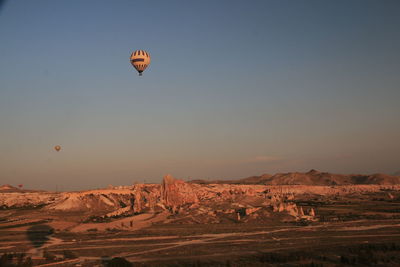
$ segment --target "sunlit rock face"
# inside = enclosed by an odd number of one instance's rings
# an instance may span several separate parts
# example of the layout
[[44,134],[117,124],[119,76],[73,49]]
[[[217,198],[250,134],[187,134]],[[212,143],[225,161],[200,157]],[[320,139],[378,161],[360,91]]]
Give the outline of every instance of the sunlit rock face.
[[150,212],[155,210],[158,204],[160,204],[160,185],[148,184],[138,184],[122,189],[114,188],[84,191],[82,192],[65,192],[60,194],[59,200],[45,207],[50,210],[69,211],[74,211],[89,212],[95,214],[99,214],[106,213],[115,216],[128,212],[137,213]]
[[57,193],[41,192],[32,192],[28,193],[22,192],[8,192],[4,193],[0,192],[0,207],[9,208],[33,207],[45,206],[52,203],[55,203],[61,199],[61,195]]
[[179,207],[185,204],[190,204],[199,202],[199,200],[193,189],[193,186],[184,182],[185,181],[175,179],[170,175],[165,175],[163,179],[161,190],[162,200],[164,205],[175,210]]
[[92,211],[94,214],[98,211],[110,212],[116,209],[129,206],[133,204],[131,200],[134,196],[132,195],[131,190],[114,190],[106,189],[104,190],[93,190],[81,192],[67,192],[61,193],[61,199],[58,201],[48,206],[47,209],[51,210],[66,211]]

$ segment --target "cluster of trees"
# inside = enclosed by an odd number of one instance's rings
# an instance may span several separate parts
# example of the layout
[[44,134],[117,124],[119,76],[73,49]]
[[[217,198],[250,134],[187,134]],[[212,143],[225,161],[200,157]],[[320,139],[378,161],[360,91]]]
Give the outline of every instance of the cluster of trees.
[[31,258],[26,256],[24,253],[4,253],[0,258],[0,267],[12,267],[16,266],[21,267],[28,267],[33,266],[33,263]]
[[290,253],[263,253],[257,257],[260,262],[267,263],[281,263],[294,262],[310,260],[311,259],[311,255],[307,253],[299,252],[294,252]]
[[69,250],[63,250],[62,255],[63,253],[63,255],[61,259],[59,258],[57,259],[56,255],[51,252],[49,252],[46,248],[43,252],[43,256],[46,260],[47,262],[51,262],[59,260],[63,260],[74,259],[78,257],[75,253]]
[[[361,244],[348,247],[332,247],[327,254],[321,251],[303,251],[281,252],[271,252],[261,253],[257,255],[249,256],[230,261],[226,266],[238,266],[236,265],[250,266],[256,263],[260,263],[270,265],[280,265],[293,264],[296,266],[313,267],[337,265],[344,266],[348,265],[363,266],[384,266],[388,265],[393,266],[400,266],[400,245],[399,241],[394,243],[385,243]],[[338,259],[336,255],[341,255]]]
[[355,265],[368,265],[389,264],[387,263],[396,264],[400,264],[400,254],[398,253],[400,250],[400,243],[380,243],[376,244],[364,244],[354,247],[349,248],[347,253],[340,255],[340,261],[342,264]]
[[[28,256],[27,257],[25,253],[4,253],[0,258],[0,267],[29,267],[34,265],[32,258]],[[43,257],[45,260],[45,262],[54,262],[58,260],[58,261],[61,259],[57,259],[55,255],[51,252],[50,252],[45,249],[43,252]],[[77,258],[77,255],[73,253],[74,252],[68,250],[64,250],[63,253],[63,257],[61,260],[73,259]]]

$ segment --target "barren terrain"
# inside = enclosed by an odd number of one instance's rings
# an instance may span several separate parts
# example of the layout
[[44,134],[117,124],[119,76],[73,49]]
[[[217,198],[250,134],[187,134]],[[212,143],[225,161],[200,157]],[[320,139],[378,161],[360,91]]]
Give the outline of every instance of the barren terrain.
[[264,266],[275,265],[296,266],[300,265],[311,266],[365,265],[398,266],[400,261],[400,185],[389,183],[376,184],[316,186],[304,185],[224,184],[220,183],[208,184],[188,183],[166,176],[161,184],[139,184],[131,186],[79,192],[23,192],[8,189],[0,194],[0,247],[1,263],[33,265],[58,266],[94,266],[109,265],[120,257],[138,266]]

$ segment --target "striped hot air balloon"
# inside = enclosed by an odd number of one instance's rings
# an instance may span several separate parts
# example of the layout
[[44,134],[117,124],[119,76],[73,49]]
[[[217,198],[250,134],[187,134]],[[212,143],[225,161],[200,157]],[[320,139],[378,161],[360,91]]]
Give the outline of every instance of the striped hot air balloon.
[[131,54],[130,61],[133,67],[139,72],[139,76],[142,76],[142,73],[147,67],[150,63],[151,61],[149,53],[143,50],[136,50]]

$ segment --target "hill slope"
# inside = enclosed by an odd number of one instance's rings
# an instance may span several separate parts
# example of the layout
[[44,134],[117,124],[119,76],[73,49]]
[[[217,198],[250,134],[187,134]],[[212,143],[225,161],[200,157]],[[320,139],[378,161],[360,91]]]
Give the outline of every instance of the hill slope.
[[236,180],[229,180],[225,181],[221,180],[214,181],[196,180],[190,182],[194,183],[207,184],[213,183],[222,184],[251,184],[274,185],[319,185],[323,186],[340,185],[349,185],[372,184],[385,185],[400,184],[400,176],[396,176],[378,173],[370,175],[356,174],[350,174],[346,175],[342,174],[333,174],[326,172],[321,172],[313,169],[305,173],[300,172],[278,173],[274,175],[264,174],[260,176],[253,176]]

